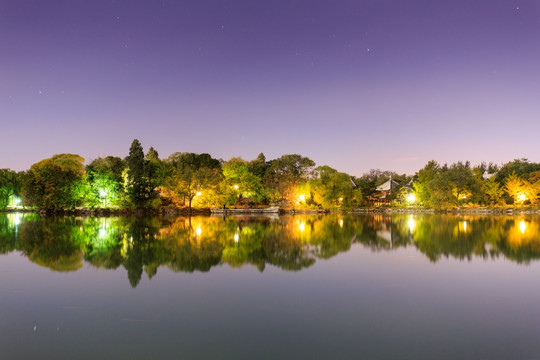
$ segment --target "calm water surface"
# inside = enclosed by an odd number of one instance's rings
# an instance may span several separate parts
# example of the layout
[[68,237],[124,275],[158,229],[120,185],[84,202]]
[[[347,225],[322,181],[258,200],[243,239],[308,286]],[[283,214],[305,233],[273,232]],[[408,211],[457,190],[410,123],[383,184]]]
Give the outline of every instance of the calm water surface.
[[32,214],[0,214],[0,346],[2,359],[304,359],[540,359],[540,217],[489,217],[425,215],[304,216],[265,218],[238,217],[148,218],[86,218],[70,217],[42,218]]

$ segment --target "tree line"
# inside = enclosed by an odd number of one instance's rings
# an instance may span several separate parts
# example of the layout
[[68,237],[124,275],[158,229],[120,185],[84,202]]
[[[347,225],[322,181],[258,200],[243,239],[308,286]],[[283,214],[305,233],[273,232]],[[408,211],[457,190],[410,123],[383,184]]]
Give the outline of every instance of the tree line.
[[100,157],[85,165],[83,157],[73,154],[59,154],[35,163],[27,171],[17,172],[7,169],[0,169],[0,210],[15,204],[44,210],[91,209],[157,209],[164,206],[194,208],[280,205],[285,207],[311,209],[350,209],[371,204],[380,197],[377,187],[390,179],[394,182],[394,190],[384,198],[396,205],[407,206],[413,205],[441,209],[464,206],[486,205],[533,204],[537,202],[540,191],[540,164],[523,159],[518,159],[499,166],[491,163],[473,166],[468,162],[441,165],[434,161],[429,162],[413,176],[387,171],[373,170],[356,178],[325,165],[317,166],[310,158],[295,154],[288,154],[268,161],[262,152],[256,159],[249,161],[237,157],[224,161],[205,153],[176,152],[163,160],[152,146],[145,154],[141,143],[135,138],[125,159],[113,156]]

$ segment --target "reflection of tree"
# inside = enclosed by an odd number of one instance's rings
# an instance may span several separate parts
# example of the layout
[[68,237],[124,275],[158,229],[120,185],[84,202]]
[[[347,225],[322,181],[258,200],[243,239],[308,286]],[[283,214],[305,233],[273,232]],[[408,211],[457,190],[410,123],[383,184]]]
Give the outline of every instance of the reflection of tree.
[[236,268],[250,263],[263,272],[267,264],[289,271],[297,271],[311,266],[319,259],[328,259],[350,250],[352,244],[358,244],[374,251],[388,251],[402,247],[414,246],[434,263],[443,257],[469,260],[474,257],[495,258],[502,255],[519,263],[527,263],[540,257],[540,221],[534,217],[510,217],[447,215],[443,216],[425,215],[348,215],[286,216],[275,218],[230,217],[226,218],[202,217],[185,218],[125,217],[82,218],[78,217],[40,217],[34,214],[0,214],[0,254],[19,250],[31,261],[56,271],[75,271],[83,265],[83,260],[95,267],[113,269],[123,266],[127,271],[130,284],[135,287],[139,283],[144,272],[151,279],[162,265],[176,272],[209,271],[212,267],[225,264]]
[[25,255],[33,262],[41,266],[48,267],[53,270],[58,271],[73,271],[82,267],[83,253],[83,245],[78,237],[75,235],[77,227],[77,219],[72,217],[54,217],[47,220],[47,226],[43,226],[44,222],[40,218],[29,219],[22,223],[20,229],[20,248]]

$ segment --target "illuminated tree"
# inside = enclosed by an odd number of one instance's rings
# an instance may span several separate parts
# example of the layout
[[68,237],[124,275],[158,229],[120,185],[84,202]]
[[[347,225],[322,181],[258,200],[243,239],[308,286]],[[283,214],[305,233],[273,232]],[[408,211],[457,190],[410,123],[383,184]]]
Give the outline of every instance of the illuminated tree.
[[500,185],[496,180],[495,176],[491,176],[491,177],[485,180],[482,185],[482,190],[487,203],[492,204],[492,205],[498,203],[502,196],[504,192]]
[[295,190],[300,183],[306,181],[311,177],[315,162],[307,157],[296,154],[286,154],[277,159],[271,160],[263,182],[273,201],[281,201],[285,200],[291,203],[295,201],[294,196]]
[[125,193],[122,174],[124,170],[124,162],[119,157],[108,156],[105,158],[98,158],[92,161],[86,168],[86,173],[85,180],[79,188],[79,191],[84,198],[84,204],[90,208],[99,207],[103,208],[114,207],[119,207],[125,203]]
[[432,184],[440,172],[440,167],[438,163],[432,160],[427,163],[426,166],[417,172],[413,185],[418,202],[422,205],[430,206],[431,202],[432,192],[431,193]]
[[459,207],[461,203],[470,199],[473,194],[477,194],[480,189],[480,184],[476,182],[474,175],[469,162],[468,161],[464,163],[458,162],[453,164],[444,172],[442,174],[451,185],[455,204]]
[[127,191],[130,199],[133,205],[138,208],[152,206],[151,202],[156,196],[155,185],[151,176],[151,165],[149,165],[149,161],[145,159],[143,149],[139,141],[136,138],[131,145],[129,153],[125,160],[127,165],[127,177],[128,181],[127,186]]
[[534,202],[538,198],[538,194],[540,191],[540,182],[532,183],[519,177],[514,171],[511,175],[506,178],[505,185],[505,189],[507,193],[511,196],[516,204],[522,204],[526,201]]
[[5,209],[9,204],[11,197],[19,194],[21,186],[21,176],[17,172],[7,169],[0,169],[0,209]]
[[74,191],[79,183],[82,179],[84,173],[83,158],[78,155],[68,154],[59,154],[32,165],[25,176],[22,191],[23,198],[28,205],[50,210],[55,209],[71,209],[78,205],[80,199],[76,196]]
[[181,198],[187,200],[189,211],[191,211],[193,201],[196,196],[207,196],[207,192],[214,190],[218,185],[221,179],[220,171],[221,161],[212,158],[209,154],[181,153],[176,153],[167,158],[167,163],[171,166],[172,172],[166,183],[166,187]]
[[222,168],[224,179],[224,188],[221,190],[225,192],[226,204],[230,205],[235,203],[243,198],[247,198],[256,203],[263,201],[265,197],[264,190],[260,178],[249,171],[246,161],[240,158],[231,158],[230,160],[224,163]]
[[540,163],[531,163],[526,157],[521,159],[516,159],[503,165],[496,174],[497,180],[500,183],[504,182],[506,178],[507,178],[513,173],[522,178],[526,178],[532,173],[540,170]]
[[361,192],[352,186],[349,175],[340,172],[328,166],[321,166],[315,169],[315,179],[311,180],[314,196],[314,201],[320,204],[327,209],[339,207],[350,208],[360,203],[361,199]]

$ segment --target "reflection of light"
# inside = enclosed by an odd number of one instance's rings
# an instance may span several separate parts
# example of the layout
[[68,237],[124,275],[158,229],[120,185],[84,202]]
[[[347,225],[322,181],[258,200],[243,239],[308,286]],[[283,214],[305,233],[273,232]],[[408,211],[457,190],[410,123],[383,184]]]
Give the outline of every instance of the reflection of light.
[[465,221],[463,221],[463,231],[465,231],[466,233],[467,229],[467,222]]
[[519,194],[517,197],[519,201],[525,201],[527,198],[525,194]]
[[519,225],[520,232],[523,234],[524,234],[527,228],[527,226],[526,222],[522,220]]
[[232,186],[234,187],[233,188],[237,190],[239,187],[240,186],[236,184]]
[[299,224],[299,230],[302,232],[306,231],[305,230],[305,223],[303,222]]
[[105,238],[107,231],[106,233],[106,229],[105,227],[101,227],[99,230],[99,235],[101,238]]
[[202,194],[202,192],[198,192],[197,191],[196,196],[201,196]]
[[200,226],[198,226],[195,231],[197,236],[200,236],[202,232],[202,230]]
[[299,201],[304,202],[305,200],[305,196],[306,195],[302,194],[298,196]]
[[340,228],[343,228],[343,219],[341,219],[340,218],[339,223]]
[[237,232],[234,236],[234,240],[237,244],[239,240],[239,235]]
[[416,225],[415,221],[412,216],[413,215],[411,215],[408,221],[409,232],[410,231],[411,233],[414,229]]
[[407,196],[407,201],[411,203],[414,203],[416,200],[416,196],[412,193]]
[[13,217],[13,222],[14,226],[18,226],[21,222],[21,215],[17,213],[15,213]]

